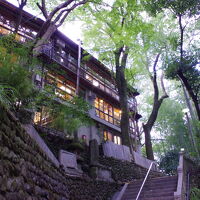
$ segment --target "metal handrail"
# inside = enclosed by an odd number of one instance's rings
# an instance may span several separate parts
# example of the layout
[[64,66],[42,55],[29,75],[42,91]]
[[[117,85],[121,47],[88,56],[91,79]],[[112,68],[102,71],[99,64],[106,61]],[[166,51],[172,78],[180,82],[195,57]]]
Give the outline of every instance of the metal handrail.
[[152,167],[154,163],[153,161],[150,165],[147,173],[141,186],[137,196],[136,199],[137,200],[138,200],[139,197],[143,188],[149,174]]

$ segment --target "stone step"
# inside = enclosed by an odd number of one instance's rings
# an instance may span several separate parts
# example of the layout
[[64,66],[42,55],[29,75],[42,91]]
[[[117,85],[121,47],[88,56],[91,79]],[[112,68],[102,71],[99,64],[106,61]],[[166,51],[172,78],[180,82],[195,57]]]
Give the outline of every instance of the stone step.
[[[163,184],[165,183],[159,183],[161,184],[157,183],[156,184],[150,183],[145,183],[144,187],[142,188],[146,189],[144,188],[149,189],[153,189],[155,188],[162,189],[166,188],[166,186],[170,188],[176,188],[177,184],[177,182],[173,182],[175,183],[167,183]],[[128,184],[127,191],[128,189],[132,190],[134,189],[138,189],[140,188],[142,184],[134,185],[135,184],[130,184],[129,186]]]
[[139,200],[174,200],[174,196],[167,196],[163,197],[159,197],[147,198],[143,198]]
[[[164,176],[166,177],[161,177],[153,178],[149,179],[148,177],[147,182],[152,182],[152,183],[156,182],[160,182],[173,181],[177,181],[177,176]],[[139,184],[137,183],[142,183],[144,179],[139,179],[141,180],[135,180],[132,182],[130,183]]]
[[[160,190],[155,189],[155,188],[151,190],[152,189],[148,190],[150,189],[146,190],[148,189],[143,189],[142,192],[143,194],[154,193],[162,193],[173,192],[177,189],[175,187],[173,188],[167,188]],[[135,190],[128,190],[127,189],[126,194],[137,195],[139,191],[139,188],[138,190],[134,189]]]
[[[139,200],[174,200],[174,196],[166,196],[162,197],[147,197],[149,198],[145,197],[140,197]],[[124,197],[120,200],[134,200],[137,198],[135,197]]]
[[[174,192],[175,191],[169,191],[171,192],[167,191],[165,192],[156,192],[158,193],[154,192],[155,193],[149,192],[150,193],[146,192],[148,193],[143,193],[142,191],[141,196],[141,197],[146,198],[151,198],[155,197],[155,198],[159,197],[172,196],[173,196]],[[138,193],[134,194],[134,195],[130,193],[127,193],[123,196],[128,198],[135,197],[135,199]]]
[[[174,199],[173,195],[176,190],[177,184],[177,176],[167,176],[163,177],[159,177],[150,179],[147,180],[141,193],[140,200],[170,200]],[[143,181],[144,180],[138,180],[129,184],[123,196],[122,200],[135,200]]]

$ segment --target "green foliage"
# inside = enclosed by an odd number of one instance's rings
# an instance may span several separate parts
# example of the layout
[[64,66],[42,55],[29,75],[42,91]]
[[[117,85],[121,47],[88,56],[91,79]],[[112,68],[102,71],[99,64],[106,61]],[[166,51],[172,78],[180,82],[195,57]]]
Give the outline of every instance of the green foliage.
[[73,151],[80,152],[84,151],[84,147],[83,144],[82,144],[79,142],[73,142],[70,144],[69,145],[67,148],[70,152],[70,150]]
[[89,116],[88,113],[88,111],[91,107],[86,101],[81,98],[77,97],[74,97],[73,99],[63,104],[54,104],[51,110],[51,113],[54,120],[52,126],[53,124],[53,127],[63,130],[66,130],[72,133],[78,129],[79,127],[84,126],[91,125],[93,121],[92,120]]
[[19,100],[23,100],[29,96],[32,90],[32,85],[31,81],[28,77],[30,73],[29,73],[27,67],[26,69],[24,65],[26,62],[27,56],[26,49],[19,45],[13,40],[12,35],[10,36],[2,37],[0,40],[0,84],[6,85],[9,86],[15,90]]
[[190,196],[190,200],[199,200],[200,198],[200,189],[198,188],[192,188],[191,191]]
[[14,107],[13,106],[13,105],[16,101],[18,95],[15,89],[7,85],[1,85],[0,83],[0,105],[7,109],[8,110]]
[[167,62],[165,67],[166,77],[170,79],[177,79],[178,81],[178,74],[180,70],[184,75],[189,83],[192,90],[199,100],[200,100],[200,89],[199,91],[200,83],[200,72],[198,68],[199,59],[199,55],[193,52],[193,55],[184,55],[183,59],[182,57],[182,62],[181,64],[179,58],[175,57],[173,58],[169,58],[169,62],[168,63]]
[[169,9],[173,11],[175,15],[188,15],[189,17],[191,16],[199,13],[199,8],[200,4],[199,0],[172,0],[174,1],[168,0],[142,0],[142,2],[146,9],[147,10],[152,14],[155,16],[157,14],[165,9]]
[[[31,78],[32,76],[28,69],[27,64],[29,60],[27,59],[29,55],[27,55],[28,50],[26,46],[22,46],[14,41],[13,35],[9,36],[1,37],[0,42],[1,46],[0,47],[0,104],[9,109],[15,105],[20,102],[21,106],[19,107],[24,107],[33,109],[38,110],[43,106],[49,108],[53,117],[55,120],[53,124],[56,127],[63,130],[66,129],[71,132],[75,131],[81,126],[86,125],[91,123],[91,120],[87,113],[90,108],[89,104],[84,101],[83,99],[75,97],[72,100],[60,103],[56,95],[54,90],[50,87],[46,87],[43,91],[37,89],[33,86]],[[34,64],[34,60],[32,58],[30,65]],[[35,71],[37,70],[33,69]]]
[[159,167],[162,171],[163,169],[165,173],[169,175],[174,175],[176,174],[179,160],[179,153],[176,151],[173,150],[168,152],[161,158],[161,161]]

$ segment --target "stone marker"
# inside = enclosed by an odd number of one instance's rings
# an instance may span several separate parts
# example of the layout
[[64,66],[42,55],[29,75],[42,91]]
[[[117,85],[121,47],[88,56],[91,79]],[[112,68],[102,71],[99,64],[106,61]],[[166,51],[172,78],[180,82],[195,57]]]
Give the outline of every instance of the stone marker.
[[64,150],[60,150],[59,153],[59,159],[60,163],[65,167],[63,168],[69,168],[78,169],[77,162],[76,154],[74,154],[70,152]]

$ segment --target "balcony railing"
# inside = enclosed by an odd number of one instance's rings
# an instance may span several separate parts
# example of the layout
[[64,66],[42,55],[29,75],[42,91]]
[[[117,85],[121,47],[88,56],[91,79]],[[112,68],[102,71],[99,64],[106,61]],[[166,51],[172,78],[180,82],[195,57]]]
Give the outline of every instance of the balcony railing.
[[[99,75],[94,75],[96,74],[92,73],[86,69],[83,68],[83,66],[81,66],[80,71],[80,77],[91,84],[95,87],[103,91],[111,96],[117,100],[119,100],[118,92],[117,92],[116,88],[114,88],[108,85],[108,82],[104,81],[97,76]],[[67,58],[66,56],[61,54],[62,53],[56,52],[56,51],[53,47],[46,45],[42,47],[42,53],[43,53],[64,67],[73,72],[76,74],[77,72],[77,64],[76,60],[72,60]]]

